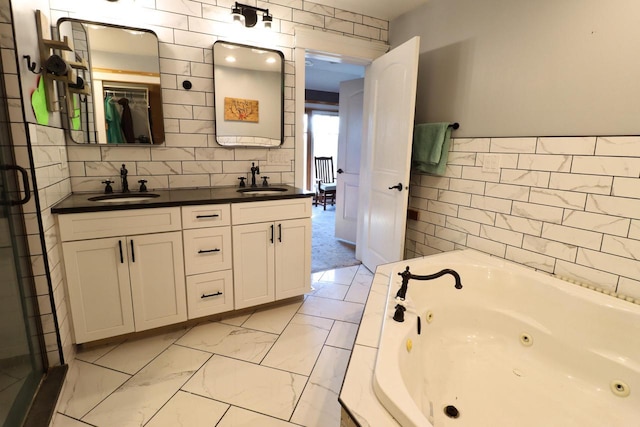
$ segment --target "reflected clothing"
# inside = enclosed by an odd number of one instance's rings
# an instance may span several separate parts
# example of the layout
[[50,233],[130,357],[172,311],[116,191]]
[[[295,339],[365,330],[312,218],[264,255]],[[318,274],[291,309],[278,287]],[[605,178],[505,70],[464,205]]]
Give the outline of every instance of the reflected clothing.
[[124,143],[121,126],[121,121],[119,112],[116,106],[113,101],[113,97],[109,96],[105,98],[104,103],[107,139],[107,143]]
[[133,120],[131,112],[129,105],[129,100],[126,98],[119,98],[118,102],[122,107],[121,128],[124,135],[124,138],[127,143],[135,143],[135,137],[133,124]]

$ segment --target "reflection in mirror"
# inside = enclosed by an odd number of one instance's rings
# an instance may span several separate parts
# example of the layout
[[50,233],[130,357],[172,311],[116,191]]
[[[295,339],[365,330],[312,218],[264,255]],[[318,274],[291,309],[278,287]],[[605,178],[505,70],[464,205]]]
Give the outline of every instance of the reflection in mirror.
[[81,76],[91,89],[91,97],[71,92],[73,99],[69,104],[73,110],[69,116],[68,126],[72,140],[78,143],[121,144],[162,144],[164,140],[164,128],[160,81],[158,43],[156,35],[150,30],[131,28],[65,18],[58,21],[59,38],[66,36],[72,41],[73,58],[66,57],[67,61],[83,58],[89,63],[89,69]]
[[232,146],[279,146],[283,141],[284,117],[284,55],[279,51],[219,41],[214,44],[215,121],[217,142],[221,145]]

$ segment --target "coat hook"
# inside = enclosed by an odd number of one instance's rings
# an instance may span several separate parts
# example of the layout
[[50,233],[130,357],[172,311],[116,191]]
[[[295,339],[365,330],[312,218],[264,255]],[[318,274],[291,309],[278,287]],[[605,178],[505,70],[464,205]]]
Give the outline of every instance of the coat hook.
[[38,71],[36,71],[37,65],[36,63],[31,61],[31,56],[29,55],[23,55],[23,58],[26,59],[27,63],[28,70],[35,74],[40,74],[42,70],[42,67],[39,68]]

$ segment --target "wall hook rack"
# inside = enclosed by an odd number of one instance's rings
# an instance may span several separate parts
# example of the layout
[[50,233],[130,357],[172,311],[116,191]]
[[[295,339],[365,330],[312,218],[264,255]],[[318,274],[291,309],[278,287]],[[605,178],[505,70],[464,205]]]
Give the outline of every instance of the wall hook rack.
[[31,56],[29,55],[23,55],[23,58],[26,60],[28,69],[33,73],[35,74],[39,74],[42,72],[43,68],[41,65],[38,69],[36,62],[32,62],[31,60]]

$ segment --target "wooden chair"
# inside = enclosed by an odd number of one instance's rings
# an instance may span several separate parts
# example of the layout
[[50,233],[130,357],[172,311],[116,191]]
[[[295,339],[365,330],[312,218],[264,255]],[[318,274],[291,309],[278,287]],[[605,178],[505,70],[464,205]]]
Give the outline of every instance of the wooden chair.
[[332,157],[315,157],[316,193],[314,204],[316,207],[318,203],[322,203],[325,211],[328,198],[331,205],[335,205],[336,185]]

